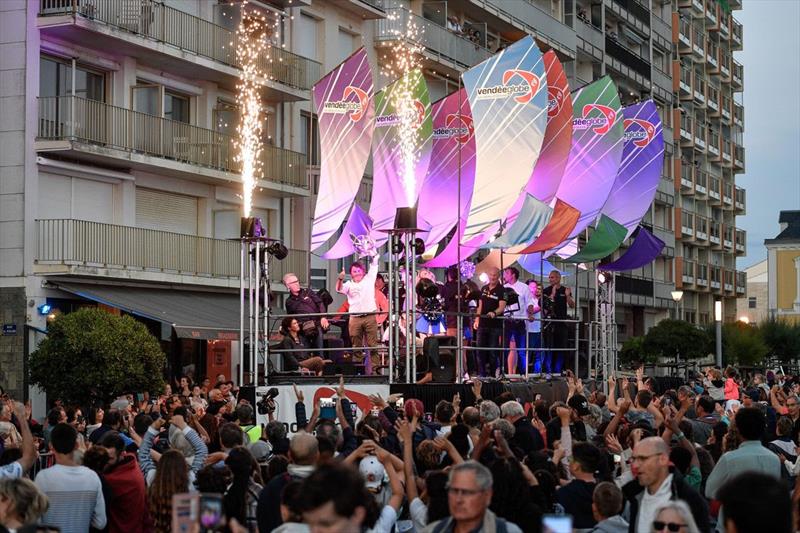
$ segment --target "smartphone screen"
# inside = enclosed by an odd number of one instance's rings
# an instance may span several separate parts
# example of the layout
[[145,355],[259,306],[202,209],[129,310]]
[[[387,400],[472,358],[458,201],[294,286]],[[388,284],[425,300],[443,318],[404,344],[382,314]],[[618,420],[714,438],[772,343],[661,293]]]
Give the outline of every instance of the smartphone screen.
[[319,417],[322,419],[334,420],[337,418],[336,413],[335,404],[335,400],[332,398],[321,398],[319,402],[320,409],[320,413]]
[[544,515],[542,519],[542,533],[572,533],[572,519],[571,515]]
[[199,522],[201,527],[201,531],[216,531],[220,528],[224,527],[225,523],[225,518],[223,508],[222,494],[203,494],[200,496],[199,515]]

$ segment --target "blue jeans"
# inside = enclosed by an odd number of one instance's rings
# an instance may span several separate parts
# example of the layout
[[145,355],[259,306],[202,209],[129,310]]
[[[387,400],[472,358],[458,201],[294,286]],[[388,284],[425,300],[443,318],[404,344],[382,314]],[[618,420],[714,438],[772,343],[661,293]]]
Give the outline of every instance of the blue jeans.
[[[523,374],[527,364],[526,347],[527,343],[526,326],[524,321],[515,321],[507,320],[506,323],[504,337],[504,346],[506,349],[504,355],[508,353],[511,339],[513,338],[516,344],[517,366],[522,369]],[[508,373],[513,374],[517,373],[517,368],[509,368]]]
[[528,348],[533,355],[534,363],[533,373],[541,373],[542,371],[543,360],[545,352],[541,351],[541,332],[527,332],[527,344]]

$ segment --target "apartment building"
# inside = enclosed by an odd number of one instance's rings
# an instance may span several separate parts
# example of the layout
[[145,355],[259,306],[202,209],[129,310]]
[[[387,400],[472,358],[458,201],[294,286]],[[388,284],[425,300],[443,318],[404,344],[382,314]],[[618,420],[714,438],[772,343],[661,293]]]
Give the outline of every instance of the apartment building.
[[[0,3],[0,302],[4,335],[0,337],[0,385],[17,393],[22,391],[25,355],[45,332],[48,317],[87,304],[139,316],[163,342],[173,374],[194,366],[196,376],[227,368],[237,348],[239,253],[238,242],[241,186],[233,143],[237,115],[235,88],[240,71],[234,48],[239,3],[226,0],[9,0]],[[646,222],[668,244],[664,256],[650,266],[617,277],[618,322],[623,335],[640,334],[675,307],[669,293],[677,286],[684,291],[683,317],[699,323],[707,320],[715,298],[731,299],[743,292],[744,277],[735,271],[734,257],[744,252],[744,233],[735,227],[735,215],[744,213],[744,191],[734,185],[735,173],[743,170],[741,89],[743,68],[730,55],[741,46],[741,26],[712,0],[601,0],[250,0],[249,5],[275,21],[277,30],[261,62],[265,85],[264,176],[255,195],[254,214],[267,221],[269,236],[282,239],[291,251],[286,261],[274,262],[270,275],[276,294],[284,272],[294,270],[305,284],[328,287],[343,264],[330,264],[307,252],[320,159],[317,127],[309,90],[318,79],[363,44],[367,48],[379,88],[390,82],[381,75],[381,55],[398,40],[397,31],[413,21],[432,102],[458,88],[458,75],[526,34],[533,34],[542,50],[555,49],[575,87],[609,73],[616,80],[625,103],[653,97],[662,111],[667,147],[664,176]],[[592,279],[584,273],[577,281],[584,316],[589,316]],[[357,201],[367,203],[372,193],[369,166]]]

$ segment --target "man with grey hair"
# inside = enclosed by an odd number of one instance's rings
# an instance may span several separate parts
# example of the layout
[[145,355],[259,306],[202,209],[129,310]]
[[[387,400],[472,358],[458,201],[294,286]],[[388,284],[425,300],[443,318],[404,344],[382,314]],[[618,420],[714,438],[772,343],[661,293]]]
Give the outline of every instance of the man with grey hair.
[[544,449],[544,440],[538,429],[534,427],[525,415],[523,406],[518,401],[508,401],[501,406],[502,417],[512,424],[515,429],[515,433],[509,444],[512,450],[516,448],[523,452],[525,457],[532,451],[538,451]]
[[493,512],[488,509],[492,499],[492,475],[488,468],[477,462],[471,460],[458,464],[450,469],[447,488],[450,516],[429,525],[424,531],[428,533],[451,533],[457,531],[476,531],[480,532],[499,531],[505,531],[509,533],[521,533],[521,529],[516,525],[496,516]]
[[286,299],[285,306],[288,315],[296,315],[301,328],[301,332],[308,340],[310,344],[319,350],[319,355],[325,358],[323,350],[324,342],[324,332],[330,327],[327,318],[318,316],[301,316],[307,314],[314,314],[325,313],[327,309],[321,298],[310,289],[301,288],[298,277],[295,273],[289,272],[283,276],[283,282],[290,294]]
[[499,418],[500,416],[500,409],[497,404],[491,401],[486,400],[481,403],[479,407],[480,419],[481,423],[484,424],[490,423]]

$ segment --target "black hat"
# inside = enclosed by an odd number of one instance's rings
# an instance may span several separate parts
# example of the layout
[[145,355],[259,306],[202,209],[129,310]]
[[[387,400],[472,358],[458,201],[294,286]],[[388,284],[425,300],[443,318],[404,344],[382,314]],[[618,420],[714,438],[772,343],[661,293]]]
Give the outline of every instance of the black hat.
[[579,416],[585,416],[590,414],[589,405],[588,401],[585,396],[577,394],[571,397],[567,402],[570,408],[575,409]]

